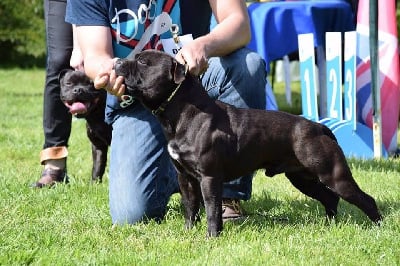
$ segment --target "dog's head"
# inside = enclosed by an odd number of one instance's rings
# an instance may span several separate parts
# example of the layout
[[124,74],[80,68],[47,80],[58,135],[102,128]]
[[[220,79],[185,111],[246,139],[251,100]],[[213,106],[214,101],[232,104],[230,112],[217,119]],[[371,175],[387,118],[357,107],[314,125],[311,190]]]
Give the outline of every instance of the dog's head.
[[178,85],[182,83],[185,78],[185,66],[179,63],[171,56],[163,52],[152,50],[146,50],[136,55],[133,60],[123,59],[119,59],[115,64],[115,71],[118,76],[123,76],[125,80],[126,89],[125,93],[132,96],[141,101],[143,105],[152,110],[156,109],[169,98]]
[[67,69],[60,72],[59,78],[61,90],[60,93],[60,97],[63,102],[70,112],[72,114],[79,118],[83,118],[93,110],[100,102],[104,102],[107,93],[103,90],[95,90],[93,83],[83,72]]

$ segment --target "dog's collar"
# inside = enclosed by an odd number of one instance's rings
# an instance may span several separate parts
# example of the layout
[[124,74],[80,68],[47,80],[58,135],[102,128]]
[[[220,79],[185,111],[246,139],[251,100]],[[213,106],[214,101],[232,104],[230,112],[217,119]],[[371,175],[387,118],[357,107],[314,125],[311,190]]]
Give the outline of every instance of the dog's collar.
[[[177,86],[171,94],[157,109],[153,110],[152,109],[152,114],[155,115],[157,115],[164,111],[166,106],[167,106],[179,89],[184,81],[184,79],[182,82],[177,85]],[[185,77],[186,75],[188,70],[188,66],[186,63],[185,65]]]

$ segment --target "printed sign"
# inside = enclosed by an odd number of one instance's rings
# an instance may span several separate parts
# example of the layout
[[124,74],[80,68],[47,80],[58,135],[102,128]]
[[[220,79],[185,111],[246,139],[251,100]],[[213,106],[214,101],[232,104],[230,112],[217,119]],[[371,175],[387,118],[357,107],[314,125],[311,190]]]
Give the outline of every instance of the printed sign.
[[179,43],[176,43],[174,39],[174,38],[165,39],[161,39],[161,42],[163,46],[165,52],[171,55],[171,56],[175,56],[184,45],[192,41],[193,41],[193,39],[192,34],[185,34],[187,35],[179,36]]
[[327,97],[327,117],[339,120],[343,120],[342,101],[342,68],[341,64],[342,60],[342,43],[341,32],[326,32],[326,69],[327,77],[326,81]]
[[350,121],[353,125],[353,130],[356,130],[357,121],[356,114],[356,58],[357,38],[357,34],[356,30],[351,32],[345,32],[345,37],[344,60],[344,105],[345,113],[344,111],[345,120]]
[[314,44],[313,33],[307,34],[299,34],[298,37],[299,55],[301,84],[302,104],[302,111],[304,116],[311,120],[317,121],[319,120],[318,109],[317,91],[316,82],[316,72],[315,65]]

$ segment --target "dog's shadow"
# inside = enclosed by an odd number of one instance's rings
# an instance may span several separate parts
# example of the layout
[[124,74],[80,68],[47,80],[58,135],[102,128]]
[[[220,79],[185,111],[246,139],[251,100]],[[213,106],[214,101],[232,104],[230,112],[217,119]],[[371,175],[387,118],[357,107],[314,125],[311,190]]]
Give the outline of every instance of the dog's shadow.
[[252,199],[242,204],[245,211],[245,217],[242,221],[250,224],[254,227],[264,228],[276,225],[286,225],[311,224],[316,222],[321,219],[325,219],[324,213],[325,213],[323,206],[313,199],[309,199],[301,195],[296,199],[289,198],[283,194],[283,197],[275,196],[267,192],[262,192],[261,195],[254,196]]
[[[279,226],[291,226],[318,225],[323,224],[327,226],[333,223],[338,224],[353,224],[361,226],[364,228],[371,228],[375,226],[362,211],[355,206],[341,199],[338,206],[338,213],[334,220],[329,220],[325,215],[325,209],[319,202],[296,191],[295,196],[284,193],[283,194],[272,192],[264,189],[261,193],[254,194],[250,200],[242,202],[245,216],[241,219],[227,223],[224,227],[228,228],[232,226],[235,227],[235,231],[245,230],[250,227],[254,230],[262,232],[268,228]],[[387,219],[389,221],[397,218],[390,219],[400,208],[400,201],[393,200],[381,197],[375,200],[379,209],[384,218],[383,225]],[[183,217],[184,213],[183,207],[180,202],[180,195],[175,193],[173,203],[169,205],[169,215]],[[201,222],[205,224],[206,218],[204,207],[201,208]]]
[[[247,224],[256,230],[261,231],[274,226],[291,226],[316,225],[323,224],[327,226],[333,223],[338,224],[356,224],[364,228],[371,228],[375,226],[363,212],[353,205],[340,199],[338,207],[338,213],[332,221],[325,216],[325,209],[319,202],[301,194],[297,199],[273,197],[267,192],[264,192],[259,195],[246,202],[242,203],[246,214],[244,219],[236,221],[235,224],[240,224],[242,229]],[[385,224],[385,217],[391,220],[391,214],[400,208],[400,202],[385,199],[383,200],[376,200],[379,209],[384,218],[383,225]]]

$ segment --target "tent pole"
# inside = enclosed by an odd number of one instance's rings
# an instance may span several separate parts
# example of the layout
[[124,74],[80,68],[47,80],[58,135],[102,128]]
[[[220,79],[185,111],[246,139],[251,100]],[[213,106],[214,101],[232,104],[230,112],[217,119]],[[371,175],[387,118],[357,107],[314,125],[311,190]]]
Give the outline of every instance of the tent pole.
[[373,109],[373,129],[374,147],[374,158],[381,158],[383,153],[382,148],[382,123],[381,110],[380,89],[379,74],[378,35],[378,0],[369,0],[369,25],[370,23],[369,32],[370,36],[369,43],[370,51],[371,73],[371,90]]

